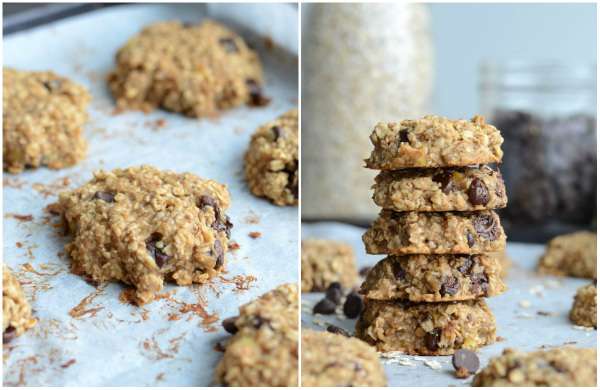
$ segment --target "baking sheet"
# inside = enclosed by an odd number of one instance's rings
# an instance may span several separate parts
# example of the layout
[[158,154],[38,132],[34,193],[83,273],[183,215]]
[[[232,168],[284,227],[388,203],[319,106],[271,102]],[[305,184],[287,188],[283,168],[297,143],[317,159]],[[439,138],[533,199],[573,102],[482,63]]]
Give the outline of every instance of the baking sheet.
[[[158,20],[175,19],[196,23],[211,12],[211,7],[188,5],[119,6],[79,16],[4,38],[4,65],[22,69],[39,70],[51,69],[86,86],[93,96],[85,132],[90,147],[87,159],[75,167],[58,171],[40,169],[16,175],[4,174],[4,260],[16,273],[23,284],[39,322],[35,327],[3,348],[3,385],[54,386],[201,386],[211,384],[214,368],[222,355],[213,346],[226,335],[220,326],[220,320],[236,314],[238,306],[282,283],[297,281],[298,235],[298,207],[276,207],[250,194],[243,180],[243,154],[256,127],[297,105],[297,54],[292,46],[287,50],[270,47],[275,43],[297,42],[297,9],[284,4],[251,5],[253,19],[240,28],[250,31],[256,25],[270,24],[273,17],[281,18],[280,26],[269,30],[280,35],[265,42],[264,38],[245,35],[260,53],[265,69],[266,83],[265,94],[273,99],[267,107],[234,109],[213,120],[197,120],[161,111],[145,115],[135,111],[113,116],[113,103],[103,79],[112,67],[115,52],[127,39],[145,25]],[[51,225],[55,222],[43,209],[55,200],[58,191],[79,186],[91,178],[94,170],[147,164],[180,172],[187,171],[228,184],[233,204],[228,212],[234,224],[231,237],[241,248],[228,254],[227,273],[208,285],[191,287],[168,286],[165,291],[173,294],[140,308],[120,301],[119,296],[125,286],[115,283],[96,288],[68,272],[68,260],[62,252],[66,239]],[[220,20],[241,12],[237,5],[220,4],[216,9]],[[262,235],[255,239],[249,237],[251,231]]]
[[[589,328],[574,327],[567,318],[577,288],[590,283],[589,279],[542,277],[534,273],[538,257],[543,253],[544,245],[513,243],[507,245],[507,252],[513,263],[506,280],[509,290],[500,296],[486,300],[496,318],[497,326],[497,333],[502,339],[494,344],[479,349],[480,368],[486,366],[490,357],[499,355],[505,347],[528,351],[545,346],[561,346],[565,344],[571,344],[577,347],[596,347],[597,332]],[[382,359],[390,386],[469,386],[472,379],[459,379],[455,378],[450,356],[424,357],[403,355],[398,359]],[[318,237],[344,241],[352,245],[357,256],[358,267],[372,266],[384,256],[366,255],[361,239],[364,229],[337,223],[302,224],[302,238]],[[334,324],[354,333],[355,321],[335,316],[312,315],[312,306],[324,297],[322,293],[302,294],[302,326],[322,330],[329,324]]]

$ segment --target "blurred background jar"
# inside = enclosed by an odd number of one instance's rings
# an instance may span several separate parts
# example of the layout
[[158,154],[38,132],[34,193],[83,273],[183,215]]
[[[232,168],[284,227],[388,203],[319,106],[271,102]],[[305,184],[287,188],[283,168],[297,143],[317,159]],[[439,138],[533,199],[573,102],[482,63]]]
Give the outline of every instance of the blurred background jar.
[[481,109],[491,123],[500,129],[504,138],[504,157],[501,169],[507,188],[509,200],[508,206],[502,213],[504,226],[510,239],[516,241],[543,242],[556,235],[595,226],[596,204],[596,171],[597,167],[596,134],[596,65],[580,66],[551,63],[515,63],[487,63],[482,66],[480,74]]
[[429,27],[429,10],[427,5],[394,3],[338,4],[306,4],[302,6],[302,165],[301,169],[302,191],[302,217],[304,221],[326,219],[367,224],[374,218],[378,210],[371,199],[373,180],[376,172],[364,168],[364,159],[368,157],[372,148],[369,136],[375,124],[380,121],[394,121],[421,116],[429,112],[433,73],[432,45]]

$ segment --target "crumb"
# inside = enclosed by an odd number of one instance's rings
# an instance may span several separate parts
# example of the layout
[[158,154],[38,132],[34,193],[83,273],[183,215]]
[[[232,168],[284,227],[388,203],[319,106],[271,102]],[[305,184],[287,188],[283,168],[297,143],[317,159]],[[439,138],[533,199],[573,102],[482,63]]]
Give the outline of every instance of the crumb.
[[76,363],[76,359],[75,360],[74,358],[69,360],[60,366],[62,367],[60,368],[67,368]]
[[531,307],[531,302],[527,300],[523,300],[519,302],[520,307],[524,308],[528,308]]
[[441,364],[437,361],[433,360],[425,360],[427,361],[423,361],[423,364],[434,370],[438,370],[442,368]]
[[21,222],[29,222],[33,220],[33,216],[29,214],[29,215],[16,214],[12,213],[5,214],[5,216],[9,218],[13,218]]
[[260,238],[262,234],[260,232],[254,231],[252,233],[251,231],[248,235],[250,238],[255,239]]
[[233,251],[236,250],[240,249],[240,245],[236,242],[234,241],[230,241],[228,245],[228,249]]
[[501,336],[497,336],[496,339],[497,342],[501,342],[506,341],[506,338],[505,338]]
[[16,242],[16,247],[18,248],[22,248],[23,246],[24,245],[20,242]]

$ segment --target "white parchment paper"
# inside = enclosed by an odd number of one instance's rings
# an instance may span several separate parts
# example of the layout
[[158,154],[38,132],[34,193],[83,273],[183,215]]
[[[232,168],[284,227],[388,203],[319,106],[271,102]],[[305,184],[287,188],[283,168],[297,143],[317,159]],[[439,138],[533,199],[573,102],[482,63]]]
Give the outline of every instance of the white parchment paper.
[[[98,11],[5,37],[4,42],[4,65],[29,70],[52,70],[85,85],[93,96],[85,132],[90,147],[87,159],[75,167],[58,171],[40,169],[16,175],[4,174],[4,261],[11,267],[23,284],[39,322],[35,327],[3,348],[3,385],[54,386],[203,386],[211,384],[213,371],[221,355],[213,346],[226,335],[219,325],[221,319],[237,314],[238,306],[282,283],[298,281],[298,207],[277,207],[250,194],[243,180],[243,156],[252,133],[258,126],[297,105],[297,9],[286,4],[261,4],[242,9],[237,5],[207,6],[188,4],[121,6]],[[228,212],[234,224],[232,238],[241,248],[227,255],[227,273],[210,284],[191,288],[169,285],[164,291],[174,294],[140,308],[120,301],[119,296],[125,286],[115,283],[96,288],[68,271],[69,260],[62,253],[66,240],[55,229],[44,208],[55,200],[58,191],[79,186],[91,178],[94,170],[147,164],[180,172],[187,171],[228,184],[233,204]],[[151,22],[170,19],[197,22],[208,15],[223,20],[231,19],[260,53],[265,67],[266,95],[272,98],[271,104],[263,108],[240,108],[226,112],[216,120],[197,120],[161,111],[146,115],[136,112],[113,115],[113,103],[103,80],[113,65],[114,55],[129,37]],[[283,48],[270,49],[263,38],[249,33],[254,30],[271,33],[270,40]],[[259,238],[249,238],[250,231],[262,233]]]
[[[489,358],[500,354],[504,348],[512,348],[526,351],[538,349],[543,346],[561,346],[567,344],[579,347],[596,347],[597,331],[574,327],[567,318],[577,288],[590,283],[589,279],[542,277],[534,273],[537,260],[544,250],[543,245],[508,243],[507,252],[513,263],[506,281],[509,288],[505,294],[487,300],[497,322],[497,334],[502,340],[479,350],[480,367],[486,366]],[[402,363],[397,361],[382,359],[390,386],[469,386],[472,379],[455,379],[451,356],[431,357],[414,357],[406,355]],[[365,229],[337,223],[302,224],[302,238],[320,237],[344,241],[352,245],[357,256],[358,267],[372,266],[385,256],[366,255],[361,237]],[[302,294],[302,326],[322,330],[326,324],[334,324],[354,333],[355,320],[341,319],[335,316],[312,316],[312,306],[324,297],[322,293]]]

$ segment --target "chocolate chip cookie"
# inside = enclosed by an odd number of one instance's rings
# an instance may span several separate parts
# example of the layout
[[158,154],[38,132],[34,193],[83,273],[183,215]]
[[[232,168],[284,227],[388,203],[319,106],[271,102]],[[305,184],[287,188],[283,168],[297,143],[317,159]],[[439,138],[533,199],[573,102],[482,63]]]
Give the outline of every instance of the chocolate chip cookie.
[[505,349],[502,355],[491,359],[487,366],[475,376],[472,385],[479,387],[548,387],[552,386],[565,387],[595,387],[597,379],[597,354],[595,349],[589,348],[581,348],[564,347],[560,348],[528,352],[521,352],[510,349]]
[[267,100],[261,93],[262,75],[262,68],[257,54],[251,50],[241,37],[217,22],[207,20],[197,25],[189,25],[174,21],[160,22],[147,26],[138,34],[130,39],[116,54],[116,69],[109,75],[108,84],[117,103],[118,108],[150,111],[159,107],[193,117],[214,116],[218,111],[245,104],[263,105]]
[[375,349],[361,340],[327,332],[317,332],[312,330],[302,329],[302,362],[301,385],[305,387],[352,387],[363,386],[382,387],[387,385],[386,376]]
[[17,173],[29,168],[37,168],[43,166],[53,169],[59,169],[74,165],[85,157],[87,145],[82,133],[82,127],[88,118],[86,110],[90,97],[85,88],[52,72],[29,72],[3,68],[3,166],[5,171]]
[[570,320],[577,325],[597,328],[597,288],[595,283],[594,283],[578,289],[574,299],[573,305],[569,315]]
[[355,286],[358,280],[358,273],[355,260],[355,255],[351,246],[345,243],[331,240],[313,239],[304,239],[301,245],[301,284],[302,292],[306,292],[325,291],[332,283],[337,282],[343,287],[347,288],[351,288]]
[[559,236],[552,239],[547,246],[546,251],[539,261],[538,266],[538,271],[545,274],[550,274],[560,276],[569,276],[585,278],[596,278],[597,274],[597,238],[595,233],[583,231],[573,233]]
[[395,171],[382,171],[375,179],[373,200],[379,207],[400,211],[418,211],[422,212],[439,211],[469,211],[504,208],[508,204],[503,180],[499,171],[486,166],[449,169],[415,169]]
[[367,168],[382,170],[393,170],[409,168],[450,167],[501,162],[503,154],[501,148],[503,138],[495,127],[485,123],[484,117],[476,116],[470,120],[452,120],[438,116],[426,116],[418,120],[405,120],[400,122],[380,123],[376,125],[370,137],[374,149],[371,155],[366,161]]
[[12,274],[9,268],[3,264],[3,299],[2,303],[3,309],[3,342],[6,343],[13,339],[13,338],[22,334],[28,329],[34,326],[37,321],[32,315],[32,310],[24,295],[23,290],[20,283]]
[[368,254],[472,254],[499,251],[505,248],[506,237],[497,214],[492,211],[470,212],[449,212],[431,213],[409,212],[397,212],[390,210],[382,210],[379,216],[363,236],[363,240]]
[[483,300],[445,303],[412,303],[405,301],[392,301],[366,300],[364,309],[356,325],[356,333],[357,337],[373,345],[381,352],[396,351],[413,355],[451,355],[457,350],[463,348],[473,350],[485,345],[493,343],[496,337],[496,329],[495,318]]
[[281,285],[249,303],[240,307],[239,316],[224,321],[225,330],[233,334],[226,344],[224,354],[215,371],[215,379],[218,384],[228,386],[256,387],[261,386],[298,386],[298,293],[297,284],[289,284]]
[[178,173],[159,170],[150,166],[95,172],[93,179],[76,190],[60,193],[59,203],[68,231],[73,235],[73,241],[65,246],[75,273],[84,274],[99,282],[110,281],[120,281],[133,286],[136,300],[139,304],[149,303],[162,288],[165,280],[173,281],[179,285],[206,282],[223,270],[232,225],[225,211],[229,207],[230,199],[226,186],[211,180],[202,179],[190,173]]
[[437,302],[470,300],[498,295],[505,291],[506,287],[501,278],[501,266],[497,258],[484,254],[480,255],[422,255],[390,256],[377,263],[370,271],[359,292],[370,299],[381,300],[401,299],[416,302]]
[[294,109],[287,112],[276,119],[258,128],[253,135],[248,149],[245,155],[245,176],[250,190],[254,195],[267,198],[275,204],[281,206],[298,204],[298,110]]

